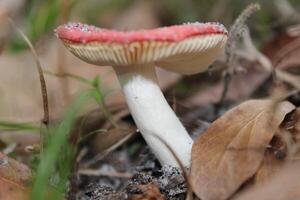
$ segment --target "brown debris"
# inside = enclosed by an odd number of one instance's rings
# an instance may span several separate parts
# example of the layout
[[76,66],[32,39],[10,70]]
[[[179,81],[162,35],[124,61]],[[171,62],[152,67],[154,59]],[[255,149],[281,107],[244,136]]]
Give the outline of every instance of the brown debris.
[[163,194],[162,195],[158,187],[152,183],[146,183],[148,184],[131,185],[127,188],[128,194],[129,195],[128,199],[131,200],[166,200],[166,199]]
[[15,160],[8,157],[0,152],[0,199],[11,200],[27,200],[28,198],[29,190],[28,186],[31,175],[30,169],[25,165]]
[[215,121],[212,124],[194,143],[192,151],[192,158],[191,179],[194,191],[198,197],[204,200],[222,199],[226,199],[232,195],[247,179],[254,175],[264,158],[264,152],[286,114],[293,110],[294,106],[287,102],[277,103],[271,100],[250,100],[232,109]]
[[267,183],[263,185],[259,185],[258,187],[254,187],[247,191],[237,196],[234,200],[254,200],[252,199],[261,200],[286,200],[299,199],[300,197],[300,175],[299,170],[300,164],[298,161],[297,163],[293,163],[286,166],[275,176]]
[[122,200],[126,198],[124,193],[118,193],[111,188],[112,187],[98,185],[96,184],[90,184],[85,192],[85,196],[90,200]]

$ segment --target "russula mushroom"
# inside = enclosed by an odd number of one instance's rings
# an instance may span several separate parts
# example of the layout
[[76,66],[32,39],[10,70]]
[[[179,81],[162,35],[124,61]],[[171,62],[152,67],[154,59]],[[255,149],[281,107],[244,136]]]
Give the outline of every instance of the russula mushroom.
[[86,62],[100,66],[112,66],[115,70],[122,87],[129,109],[136,124],[147,143],[162,165],[166,165],[179,166],[167,147],[156,137],[153,134],[164,140],[172,149],[184,166],[189,167],[191,154],[191,149],[193,141],[167,102],[162,93],[158,84],[155,69],[155,65],[168,70],[184,74],[192,74],[206,70],[213,61],[224,46],[227,39],[227,32],[224,26],[218,23],[200,23],[199,22],[147,30],[122,32],[99,28],[93,26],[76,23],[70,23],[60,26],[56,30],[57,36],[62,40],[64,44],[72,53]]

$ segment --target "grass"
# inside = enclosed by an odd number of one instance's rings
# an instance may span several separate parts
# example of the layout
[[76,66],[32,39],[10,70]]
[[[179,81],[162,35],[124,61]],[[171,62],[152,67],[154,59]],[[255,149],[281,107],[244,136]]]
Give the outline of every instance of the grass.
[[[66,110],[61,121],[54,125],[50,125],[42,130],[42,133],[45,137],[43,142],[44,144],[38,160],[35,160],[32,164],[31,169],[36,169],[32,183],[32,187],[30,197],[31,200],[38,200],[45,199],[58,200],[62,199],[66,191],[66,188],[69,176],[72,169],[77,148],[77,145],[71,146],[69,142],[70,133],[72,129],[73,125],[85,103],[89,100],[94,98],[96,91],[91,89],[82,91],[76,96],[70,106]],[[28,130],[33,131],[38,133],[41,130],[39,126],[29,123],[17,123],[4,121],[0,121],[0,129],[6,131],[16,130],[21,131]],[[50,181],[56,179],[56,181],[52,182]]]
[[[73,165],[74,156],[76,151],[76,146],[71,146],[68,141],[70,132],[77,116],[85,101],[86,101],[94,94],[90,90],[82,92],[76,97],[71,105],[67,109],[61,122],[57,125],[53,127],[50,127],[46,134],[47,134],[43,152],[41,153],[40,162],[38,165],[36,174],[34,179],[33,184],[30,200],[50,199],[52,200],[61,199],[65,191],[68,179],[71,169]],[[55,184],[55,187],[51,187],[49,183],[50,178],[54,176],[58,176],[58,180]]]
[[[49,125],[48,128],[43,128],[41,131],[39,126],[29,123],[17,123],[4,121],[0,121],[0,129],[6,131],[17,130],[21,131],[28,130],[37,132],[42,131],[44,141],[43,142],[43,147],[39,157],[32,164],[31,169],[35,169],[34,174],[34,178],[32,182],[32,188],[30,196],[31,200],[49,199],[54,200],[58,200],[62,199],[66,191],[67,182],[74,163],[74,159],[76,154],[77,145],[71,146],[69,140],[71,131],[75,121],[78,117],[78,114],[86,102],[90,100],[90,99],[95,100],[101,105],[104,97],[102,93],[99,89],[100,86],[97,83],[97,87],[82,91],[76,96],[70,106],[66,110],[61,121],[54,125]],[[82,141],[80,137],[78,141]]]
[[[42,136],[41,150],[40,157],[31,168],[36,170],[31,190],[30,199],[34,200],[47,199],[55,200],[62,199],[66,191],[66,188],[69,176],[72,169],[77,148],[76,144],[71,145],[69,142],[69,135],[79,112],[85,101],[90,98],[94,99],[98,104],[100,108],[107,118],[110,121],[114,124],[109,112],[106,108],[104,102],[104,98],[105,94],[102,92],[99,77],[92,80],[89,80],[77,75],[68,74],[68,76],[78,81],[80,81],[90,85],[90,89],[80,92],[66,111],[61,122],[56,125],[48,125],[48,103],[46,86],[41,65],[35,50],[29,38],[20,30],[11,19],[11,24],[19,33],[30,48],[34,56],[38,69],[39,74],[43,81],[40,81],[42,92],[44,107],[44,124],[47,125],[41,132]],[[33,125],[26,123],[17,123],[0,121],[0,127],[4,130],[34,130],[38,132],[39,128]],[[52,182],[52,187],[50,179],[55,180],[54,176],[57,178],[56,182]]]
[[40,127],[31,123],[18,123],[6,121],[0,121],[0,130],[5,131],[11,131],[26,130],[35,131],[33,132],[38,131],[39,131]]

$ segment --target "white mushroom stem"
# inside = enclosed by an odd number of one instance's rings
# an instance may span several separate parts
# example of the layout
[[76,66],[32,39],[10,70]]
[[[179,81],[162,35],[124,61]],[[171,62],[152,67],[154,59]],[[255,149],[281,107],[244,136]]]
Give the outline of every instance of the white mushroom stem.
[[151,149],[162,165],[178,166],[178,164],[168,148],[157,138],[152,135],[154,134],[166,142],[174,152],[184,166],[189,168],[190,164],[191,152],[193,141],[167,102],[158,84],[154,64],[149,64],[147,65],[135,65],[123,67],[124,66],[114,67],[118,75],[129,109],[136,124],[142,135]]

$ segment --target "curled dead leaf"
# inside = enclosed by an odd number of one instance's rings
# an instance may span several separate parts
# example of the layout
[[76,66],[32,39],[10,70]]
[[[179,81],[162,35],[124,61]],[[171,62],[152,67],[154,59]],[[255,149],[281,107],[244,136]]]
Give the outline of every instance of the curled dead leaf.
[[265,150],[275,133],[287,113],[291,112],[295,108],[290,102],[277,102],[273,100],[249,100],[232,109],[215,121],[210,126],[195,142],[192,149],[192,157],[191,178],[193,189],[197,196],[203,200],[220,200],[229,198],[247,179],[254,175],[263,160]]
[[299,107],[291,113],[288,117],[281,125],[281,132],[284,131],[286,131],[290,133],[292,138],[294,142],[299,143],[300,143],[300,107]]
[[[274,178],[281,174],[283,170],[286,170],[287,166],[291,165],[299,159],[300,152],[300,148],[299,144],[300,142],[297,138],[300,134],[300,129],[296,128],[300,125],[300,109],[298,108],[286,115],[284,120],[281,124],[276,134],[272,139],[265,153],[264,159],[260,167],[257,171],[253,179],[253,184],[247,185],[243,190],[243,194],[255,191],[262,187],[266,187],[273,182]],[[282,187],[282,193],[288,194],[289,187]],[[280,182],[277,183],[280,184]],[[265,192],[268,193],[268,191]]]
[[272,179],[288,162],[294,161],[297,156],[297,152],[299,151],[299,146],[296,144],[300,142],[296,140],[297,135],[300,135],[300,130],[297,130],[297,125],[300,124],[300,109],[298,108],[292,112],[287,115],[284,120],[281,124],[279,129],[276,134],[273,138],[265,154],[264,160],[261,166],[258,170],[255,176],[255,181],[254,186],[259,185],[266,183]]

